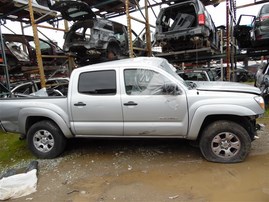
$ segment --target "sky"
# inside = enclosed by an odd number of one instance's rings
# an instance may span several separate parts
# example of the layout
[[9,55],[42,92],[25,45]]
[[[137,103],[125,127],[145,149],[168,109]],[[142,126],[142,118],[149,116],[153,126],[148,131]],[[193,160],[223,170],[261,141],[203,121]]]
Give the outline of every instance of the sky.
[[[211,6],[206,7],[208,11],[211,15],[216,27],[222,25],[226,25],[226,3],[224,2],[215,7]],[[50,38],[58,42],[59,46],[63,46],[62,45],[64,41],[63,36],[63,32],[54,30],[44,29],[40,28],[41,31]],[[257,13],[262,5],[263,4],[259,5],[238,9],[237,10],[237,20],[241,14],[257,15]],[[17,22],[8,22],[6,25],[18,34],[21,34],[20,24]],[[140,23],[132,20],[131,25],[132,23],[132,28],[136,33],[140,33],[144,26]],[[155,21],[156,19],[151,10],[152,9],[149,9],[149,13],[150,17],[149,16],[150,23],[151,25],[155,25]],[[255,0],[237,0],[237,6],[242,5],[255,2],[253,1]],[[112,20],[119,22],[126,25],[126,16],[122,16],[118,18],[113,18]],[[131,16],[136,17],[140,19],[142,19],[141,13],[137,12],[136,13],[132,13]],[[25,30],[25,34],[32,35],[32,28],[30,27],[26,29]],[[9,31],[3,27],[2,28],[2,33],[10,33],[10,31]],[[159,6],[154,8],[156,14],[158,15],[159,10]],[[43,36],[39,34],[40,39],[41,38],[45,38]]]
[[[206,7],[208,11],[211,15],[216,27],[222,25],[226,25],[226,3],[224,2],[222,3],[216,7],[212,6],[208,6]],[[237,9],[236,14],[238,20],[241,14],[257,15],[260,8],[261,8],[262,4],[258,5],[243,8]],[[237,0],[237,6],[249,4],[254,2],[254,0]]]

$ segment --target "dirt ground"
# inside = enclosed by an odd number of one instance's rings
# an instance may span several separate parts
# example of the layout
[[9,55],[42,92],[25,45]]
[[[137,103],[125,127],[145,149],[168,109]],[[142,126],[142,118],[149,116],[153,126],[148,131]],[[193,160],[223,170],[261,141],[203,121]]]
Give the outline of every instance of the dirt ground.
[[244,162],[235,164],[220,164],[207,162],[202,156],[199,149],[191,146],[186,141],[176,140],[99,140],[85,139],[71,140],[66,151],[61,157],[51,160],[39,160],[39,169],[37,191],[30,195],[9,201],[22,201],[47,202],[108,202],[112,201],[125,202],[164,202],[168,201],[183,202],[188,201],[193,202],[238,201],[247,202],[245,201],[261,202],[269,201],[269,125],[267,125],[263,132],[259,132],[260,138],[252,143],[252,149],[250,154]]

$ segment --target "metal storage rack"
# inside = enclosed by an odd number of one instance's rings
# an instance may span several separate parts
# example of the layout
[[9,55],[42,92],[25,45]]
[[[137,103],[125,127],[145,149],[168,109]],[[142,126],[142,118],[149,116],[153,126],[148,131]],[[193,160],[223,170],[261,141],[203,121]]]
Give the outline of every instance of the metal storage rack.
[[[260,52],[250,53],[248,55],[240,54],[238,55],[233,48],[235,44],[233,37],[233,26],[236,21],[236,9],[248,6],[269,2],[269,0],[253,0],[253,3],[244,5],[236,8],[236,0],[201,0],[206,5],[219,4],[217,3],[226,2],[226,28],[227,32],[226,37],[226,45],[228,49],[225,53],[217,53],[211,50],[207,49],[183,51],[166,54],[158,54],[156,56],[165,57],[172,62],[189,62],[194,58],[189,56],[192,54],[196,55],[195,61],[209,61],[213,59],[226,59],[227,63],[227,78],[230,79],[230,65],[233,69],[237,58],[242,59],[253,55],[257,56],[268,55],[268,51],[265,53],[264,51]],[[151,9],[156,6],[160,6],[164,4],[170,5],[176,2],[179,2],[183,0],[153,0],[155,1],[144,0],[144,7],[139,7],[139,0],[127,0],[123,1],[117,1],[123,3],[125,10],[120,7],[122,9],[111,9],[103,15],[100,9],[96,14],[106,18],[111,18],[126,15],[127,19],[127,24],[129,35],[129,56],[134,58],[134,51],[137,47],[133,47],[131,29],[132,29],[131,20],[135,20],[144,24],[145,24],[146,36],[146,41],[147,47],[146,49],[148,57],[152,55],[150,34],[150,27],[153,27],[149,23],[148,9]],[[38,34],[37,27],[49,28],[38,24],[57,16],[51,11],[33,8],[32,4],[32,0],[29,0],[29,4],[23,4],[21,0],[12,0],[17,3],[13,10],[9,10],[9,13],[2,13],[0,8],[0,19],[8,19],[17,20],[31,24],[33,28],[33,33],[37,49],[36,55],[38,62],[38,67],[42,86],[45,86],[44,70],[42,63],[42,56],[39,48]],[[93,6],[106,9],[106,3],[107,5],[112,1],[102,1],[102,2],[91,0],[84,0],[85,2],[89,3]],[[141,20],[131,16],[131,13],[139,11],[142,13],[141,10],[145,10],[145,14]],[[6,61],[3,60],[2,65],[6,66],[5,74],[8,82],[8,70]],[[0,4],[4,2],[5,4],[6,0],[0,0]],[[1,38],[1,44],[3,44],[3,39]],[[17,16],[15,18],[9,16]],[[61,31],[65,31],[68,29],[64,29]]]
[[[0,3],[1,8],[0,9],[1,13],[0,18],[1,20],[5,20],[7,19],[9,20],[22,22],[26,23],[30,23],[33,28],[33,33],[36,50],[36,55],[38,64],[38,68],[41,82],[41,87],[45,87],[45,77],[42,60],[42,56],[41,54],[38,35],[37,24],[41,22],[44,22],[55,17],[56,17],[56,12],[52,11],[51,11],[47,8],[43,6],[33,6],[32,4],[32,0],[27,1],[17,0],[10,1],[6,2],[5,0],[1,0]],[[7,61],[5,54],[4,41],[1,32],[1,47],[5,69],[5,74],[7,86],[9,86],[9,77]],[[37,20],[34,19],[37,18]]]

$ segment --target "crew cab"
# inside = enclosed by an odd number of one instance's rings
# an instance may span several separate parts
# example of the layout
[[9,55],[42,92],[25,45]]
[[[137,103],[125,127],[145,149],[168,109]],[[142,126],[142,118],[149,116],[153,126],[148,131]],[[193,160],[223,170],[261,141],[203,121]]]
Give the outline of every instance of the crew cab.
[[165,59],[154,57],[138,57],[91,65],[75,69],[71,74],[67,97],[12,98],[0,99],[0,124],[3,130],[18,133],[25,135],[30,149],[38,158],[55,158],[64,151],[67,138],[85,137],[114,138],[182,138],[198,142],[202,154],[208,161],[229,163],[243,161],[247,156],[251,148],[251,141],[255,139],[257,126],[256,119],[264,114],[264,101],[260,94],[260,90],[254,86],[225,82],[212,82],[202,83],[198,85],[185,83],[183,79],[178,76],[171,64]]

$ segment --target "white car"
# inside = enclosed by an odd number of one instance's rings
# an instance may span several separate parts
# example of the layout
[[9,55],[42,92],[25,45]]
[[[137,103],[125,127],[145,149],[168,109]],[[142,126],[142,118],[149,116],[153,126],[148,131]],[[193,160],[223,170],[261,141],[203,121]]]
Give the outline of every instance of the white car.
[[[11,93],[16,97],[28,96],[34,93],[35,93],[41,89],[41,85],[40,80],[32,80],[34,81],[29,81],[21,83],[12,83],[11,86]],[[48,95],[59,95],[64,96],[67,94],[67,90],[69,81],[69,78],[51,78],[46,81],[46,87]],[[57,90],[57,93],[53,93],[56,92],[53,90]]]

